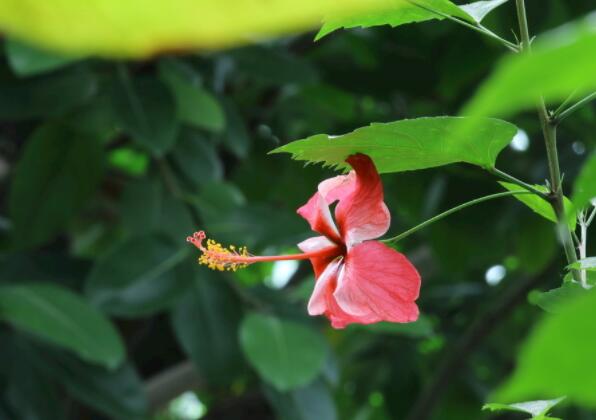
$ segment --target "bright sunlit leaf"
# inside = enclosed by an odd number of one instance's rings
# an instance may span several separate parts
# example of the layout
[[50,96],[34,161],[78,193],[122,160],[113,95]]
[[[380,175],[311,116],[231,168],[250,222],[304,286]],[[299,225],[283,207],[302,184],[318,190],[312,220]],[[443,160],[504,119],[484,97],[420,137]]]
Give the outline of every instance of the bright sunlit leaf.
[[[253,42],[265,38],[309,29],[319,24],[325,15],[351,15],[355,13],[374,10],[387,4],[387,0],[304,0],[299,2],[291,0],[228,0],[219,2],[207,0],[55,0],[50,2],[43,0],[5,0],[0,3],[0,31],[37,46],[72,54],[93,54],[107,56],[143,57],[163,52],[197,49],[212,49]],[[404,0],[395,1],[395,7],[401,7],[407,4]]]
[[347,168],[345,160],[350,154],[363,153],[371,157],[380,173],[398,172],[435,167],[458,162],[466,162],[487,168],[493,166],[500,151],[508,145],[517,132],[517,128],[512,124],[496,119],[481,119],[477,122],[479,130],[472,135],[457,137],[453,135],[461,125],[467,123],[467,118],[449,117],[429,117],[385,123],[374,123],[341,136],[332,136],[321,134],[298,140],[278,148],[270,153],[291,153],[294,159],[322,163],[340,168]]

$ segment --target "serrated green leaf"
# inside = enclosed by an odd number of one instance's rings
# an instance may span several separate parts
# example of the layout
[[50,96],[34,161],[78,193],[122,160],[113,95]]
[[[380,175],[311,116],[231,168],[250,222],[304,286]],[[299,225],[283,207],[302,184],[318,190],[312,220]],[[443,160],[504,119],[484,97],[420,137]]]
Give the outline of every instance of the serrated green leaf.
[[[443,14],[463,19],[470,22],[474,22],[475,18],[462,8],[447,0],[418,0],[414,1],[404,0],[386,0],[378,11],[374,11],[346,17],[337,17],[329,14],[324,20],[324,24],[316,36],[315,40],[319,40],[333,31],[343,28],[351,28],[360,27],[365,28],[384,25],[388,25],[395,27],[405,24],[418,22],[422,22],[434,19],[440,20],[444,19]],[[432,12],[436,11],[440,13]]]
[[242,348],[249,361],[262,377],[280,391],[285,391],[305,385],[312,381],[321,370],[327,353],[324,341],[320,335],[310,328],[302,324],[273,317],[254,313],[248,315],[243,322],[240,331],[240,340]]
[[492,11],[496,8],[507,2],[509,0],[484,0],[458,6],[468,14],[473,17],[475,21],[479,23]]
[[453,117],[427,117],[386,123],[374,123],[369,126],[363,127],[345,135],[333,136],[322,134],[295,141],[274,150],[269,153],[291,153],[294,159],[317,162],[343,169],[348,167],[344,160],[350,155],[356,153],[364,153],[371,157],[380,173],[398,172],[435,167],[458,162],[465,162],[488,168],[493,166],[500,151],[509,144],[518,130],[515,126],[502,120],[492,119],[481,119],[477,131],[472,135],[461,137],[451,135],[459,130],[460,125],[467,122],[467,118]]
[[[39,46],[49,49],[78,54],[96,54],[115,57],[145,57],[168,51],[221,48],[239,44],[244,44],[265,38],[309,29],[319,24],[324,15],[353,15],[375,10],[388,4],[386,0],[305,0],[298,2],[291,0],[270,0],[264,3],[244,0],[228,0],[224,2],[216,2],[208,0],[129,0],[125,2],[118,0],[55,0],[51,4],[41,0],[12,0],[0,2],[0,31]],[[408,4],[400,0],[395,7]]]
[[577,209],[580,210],[591,205],[591,200],[595,200],[593,205],[596,205],[596,152],[591,154],[589,158],[584,163],[574,183],[572,199]]
[[588,290],[585,294],[562,304],[557,314],[545,316],[536,326],[520,350],[514,373],[498,390],[492,399],[505,402],[523,400],[540,396],[548,398],[566,395],[569,401],[588,407],[596,407],[596,395],[593,391],[596,387],[596,375],[586,374],[586,370],[593,362],[593,350],[596,346],[596,325],[593,321],[596,316],[596,293]]
[[[541,197],[537,195],[533,195],[529,194],[525,195],[515,195],[515,198],[524,204],[538,214],[547,219],[557,224],[557,218],[551,204]],[[566,211],[567,219],[567,223],[570,229],[574,232],[577,222],[575,208],[570,200],[566,197],[564,197],[564,204]],[[526,191],[526,189],[518,185],[505,182],[499,182],[499,184],[509,191]],[[539,185],[534,185],[533,187],[542,192],[546,193],[549,191],[546,187]]]
[[118,334],[112,325],[103,315],[77,295],[68,290],[53,284],[32,283],[15,286],[4,286],[0,288],[0,318],[9,323],[19,330],[29,333],[43,340],[74,352],[83,359],[112,369],[121,364],[125,356],[124,346]]

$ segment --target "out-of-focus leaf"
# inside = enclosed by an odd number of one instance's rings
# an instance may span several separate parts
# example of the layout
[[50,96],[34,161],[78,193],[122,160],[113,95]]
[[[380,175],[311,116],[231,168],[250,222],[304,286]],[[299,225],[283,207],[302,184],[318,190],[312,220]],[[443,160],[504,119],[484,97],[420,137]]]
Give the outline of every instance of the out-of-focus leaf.
[[584,259],[583,259],[573,263],[568,266],[569,269],[578,269],[592,271],[596,271],[596,257],[589,257]]
[[592,153],[583,165],[581,170],[574,183],[572,199],[577,209],[580,210],[591,204],[591,200],[596,199],[596,153]]
[[[520,194],[513,196],[518,200],[534,211],[534,212],[551,221],[557,224],[557,218],[551,205],[544,199],[534,194]],[[575,208],[572,202],[566,197],[564,197],[564,204],[567,216],[567,223],[570,229],[574,232],[577,222]],[[509,191],[527,191],[522,187],[515,184],[504,182],[499,182],[499,184]],[[549,191],[546,187],[540,185],[534,185],[533,187],[542,192],[546,193]]]
[[158,235],[145,235],[131,238],[125,242],[116,246],[97,261],[87,279],[85,291],[91,302],[107,313],[123,317],[136,317],[150,314],[168,307],[174,299],[186,290],[189,284],[189,267],[180,264],[189,254],[191,249],[182,238],[178,245]]
[[110,152],[108,160],[110,165],[119,169],[129,174],[137,176],[145,174],[147,170],[149,162],[149,158],[146,154],[130,148],[123,147],[114,150]]
[[50,284],[32,284],[13,286],[4,286],[0,288],[0,318],[9,323],[18,329],[32,334],[37,337],[70,350],[86,360],[97,363],[112,369],[118,366],[124,359],[124,346],[119,336],[114,328],[106,318],[78,296],[66,289]]
[[596,293],[591,291],[575,299],[570,299],[560,306],[557,314],[545,316],[534,329],[518,354],[516,368],[512,376],[501,386],[492,399],[504,402],[525,400],[540,395],[547,398],[566,395],[569,401],[588,407],[596,407],[596,395],[593,391],[596,387],[596,375],[586,374],[586,366],[590,366],[593,356],[593,350],[596,346],[596,325],[593,321],[596,316]]
[[432,324],[429,318],[421,315],[417,321],[409,323],[395,323],[383,322],[366,325],[351,324],[347,330],[353,329],[354,330],[360,330],[375,333],[398,335],[403,335],[413,337],[428,337],[434,335]]
[[527,213],[517,218],[516,230],[514,236],[515,255],[519,260],[519,267],[524,273],[532,275],[537,275],[551,262],[553,257],[557,254],[558,247],[556,237],[553,233],[552,225],[542,218],[535,217],[534,214]]
[[444,19],[444,14],[462,19],[471,22],[475,22],[475,17],[471,16],[465,9],[459,7],[450,1],[446,0],[423,0],[409,1],[404,5],[399,4],[399,2],[387,0],[384,8],[379,10],[347,17],[339,18],[333,15],[327,15],[323,25],[316,37],[317,40],[334,31],[341,28],[368,27],[387,25],[394,27],[409,23],[422,22],[434,19],[440,20]]
[[31,360],[31,355],[22,349],[22,337],[4,331],[0,336],[0,358],[11,363],[0,363],[0,384],[3,396],[0,406],[0,418],[5,419],[40,420],[47,420],[48,413],[52,413],[52,418],[56,420],[66,420],[66,414],[59,390],[48,375],[36,369]]
[[195,186],[200,186],[204,184],[220,180],[223,175],[223,167],[213,143],[195,130],[189,129],[183,129],[180,134],[179,138],[172,152],[172,158],[174,162],[190,183]]
[[280,420],[309,420],[313,419],[324,420],[333,420],[337,419],[337,412],[333,398],[327,385],[319,379],[311,384],[284,393],[277,391],[271,387],[265,387],[265,394],[275,410],[277,415]]
[[207,220],[215,220],[218,215],[223,215],[228,214],[234,210],[246,205],[246,199],[240,190],[233,184],[225,182],[215,182],[204,185],[201,190],[195,201],[196,206],[199,210],[203,218]]
[[561,287],[550,290],[546,292],[532,292],[529,296],[529,301],[533,304],[538,306],[547,312],[552,313],[559,313],[561,308],[567,301],[575,298],[587,292],[581,285],[570,281],[571,282],[565,282]]
[[[462,115],[487,116],[506,116],[522,109],[533,107],[537,104],[541,96],[548,102],[561,101],[575,91],[577,95],[596,89],[596,63],[591,52],[596,49],[596,26],[591,18],[586,20],[567,25],[539,38],[534,44],[532,54],[507,55],[497,67],[491,76],[478,90],[462,111]],[[476,126],[470,126],[468,130],[473,130]],[[554,67],[557,71],[553,72]]]
[[51,71],[67,65],[76,60],[77,58],[67,57],[53,53],[47,52],[12,39],[5,40],[5,50],[8,61],[13,71],[20,76],[31,76]]
[[[324,15],[343,16],[374,10],[379,7],[387,8],[387,0],[304,0],[299,3],[289,0],[276,0],[263,3],[241,0],[230,0],[222,3],[203,0],[189,2],[185,0],[130,0],[125,3],[117,0],[89,0],[83,3],[76,0],[58,0],[50,5],[42,0],[19,0],[0,3],[0,28],[5,33],[44,47],[77,54],[97,54],[108,56],[146,57],[159,52],[201,48],[211,49],[246,43],[272,36],[290,33],[311,28],[319,23]],[[399,0],[393,3],[395,8],[407,6],[406,0]]]
[[485,404],[481,409],[486,410],[493,412],[496,411],[511,411],[527,413],[532,415],[532,419],[544,419],[551,409],[565,399],[565,396],[550,400],[540,400],[509,404],[491,403]]
[[126,229],[133,234],[140,235],[147,233],[161,233],[176,242],[186,237],[193,228],[193,223],[191,215],[184,203],[168,194],[159,179],[147,178],[130,182],[123,192],[120,209],[123,223]]
[[150,78],[141,78],[132,80],[125,69],[120,67],[120,83],[113,93],[113,105],[120,124],[131,137],[141,145],[156,155],[161,155],[173,146],[178,133],[177,110],[175,99],[165,84],[159,80]]
[[184,350],[191,358],[198,368],[201,375],[208,383],[219,385],[228,383],[241,371],[243,363],[238,340],[238,329],[241,318],[241,306],[236,297],[226,284],[224,280],[215,273],[205,268],[195,270],[194,277],[194,288],[184,296],[172,311],[171,319],[174,331],[179,342]]
[[226,127],[224,133],[222,133],[223,145],[238,158],[246,158],[249,150],[251,140],[245,123],[236,106],[229,100],[223,97],[222,101],[226,117]]
[[327,353],[324,341],[321,336],[307,326],[291,321],[282,320],[272,316],[267,316],[254,313],[248,315],[243,322],[240,331],[240,340],[242,348],[249,361],[262,377],[280,391],[285,391],[305,385],[312,381],[321,370]]
[[475,21],[479,23],[492,11],[496,8],[507,2],[509,0],[482,0],[471,3],[459,6],[463,10],[469,15],[472,16]]
[[176,101],[178,116],[181,121],[199,128],[203,128],[210,131],[219,132],[225,127],[225,115],[221,106],[215,97],[201,86],[199,77],[189,77],[167,62],[164,64],[160,65],[160,77],[167,85],[174,96]]
[[53,124],[39,127],[29,138],[23,155],[17,166],[11,188],[9,199],[9,211],[13,224],[13,236],[15,245],[19,247],[36,245],[51,239],[74,217],[94,192],[102,179],[104,166],[104,153],[98,139],[80,133],[61,125]]
[[504,121],[493,119],[480,119],[478,130],[471,135],[460,137],[453,136],[460,126],[467,123],[467,118],[447,117],[429,117],[385,123],[375,123],[341,136],[330,136],[321,134],[298,140],[273,150],[271,153],[291,153],[294,159],[312,162],[319,162],[339,168],[347,168],[345,160],[350,154],[363,153],[371,157],[380,173],[396,172],[428,168],[459,162],[466,162],[487,168],[493,166],[500,151],[508,145],[518,130],[515,126]]
[[302,60],[297,57],[290,54],[284,50],[259,46],[253,46],[240,49],[233,52],[232,56],[237,63],[239,71],[244,73],[255,79],[259,80],[268,84],[291,84],[289,83],[304,84],[313,83],[317,81],[318,77],[316,70],[306,60]]
[[98,90],[98,81],[95,75],[83,67],[75,66],[73,68],[58,72],[25,79],[5,78],[0,78],[0,121],[17,121],[49,116],[59,116],[79,105],[89,101]]
[[31,359],[38,369],[50,375],[67,390],[70,395],[114,419],[123,420],[139,420],[147,418],[147,403],[141,379],[132,365],[126,363],[115,370],[108,370],[82,362],[52,348],[30,348],[34,355]]

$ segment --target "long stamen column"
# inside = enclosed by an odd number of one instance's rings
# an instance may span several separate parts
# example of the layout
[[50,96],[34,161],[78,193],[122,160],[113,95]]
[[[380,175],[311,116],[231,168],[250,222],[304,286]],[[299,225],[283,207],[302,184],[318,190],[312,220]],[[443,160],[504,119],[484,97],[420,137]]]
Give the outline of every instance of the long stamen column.
[[[211,239],[206,239],[205,231],[199,231],[187,237],[187,242],[191,243],[203,253],[198,260],[199,264],[204,265],[211,269],[221,271],[235,271],[239,269],[244,268],[253,263],[262,262],[297,260],[303,260],[318,257],[330,256],[334,254],[339,254],[339,247],[335,246],[330,247],[307,253],[273,256],[255,256],[249,253],[246,247],[237,247],[233,245],[225,247]],[[206,246],[202,242],[206,240]]]

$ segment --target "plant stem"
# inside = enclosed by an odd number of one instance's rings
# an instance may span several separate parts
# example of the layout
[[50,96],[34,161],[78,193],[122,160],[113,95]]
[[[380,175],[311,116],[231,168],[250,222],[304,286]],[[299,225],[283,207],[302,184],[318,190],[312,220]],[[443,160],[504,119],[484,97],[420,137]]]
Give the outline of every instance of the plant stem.
[[[556,123],[550,119],[543,99],[541,99],[538,108],[538,112],[545,142],[549,170],[550,182],[550,202],[557,217],[558,223],[558,230],[559,236],[564,248],[568,264],[571,264],[577,261],[577,256],[570,230],[566,221],[563,190],[562,189],[558,155],[556,143]],[[521,39],[522,52],[531,53],[530,38],[524,0],[516,0],[517,13]],[[580,281],[580,276],[578,270],[572,270],[573,277],[576,281]]]
[[526,194],[532,194],[532,192],[526,191],[507,191],[478,198],[464,203],[452,208],[433,217],[394,237],[383,240],[380,242],[388,243],[397,242],[435,222],[439,221],[449,215],[466,208],[486,201],[503,197]]
[[424,5],[419,4],[412,0],[407,0],[412,4],[422,9],[435,14],[451,21],[457,23],[482,34],[498,41],[503,45],[510,50],[514,52],[518,52],[518,46],[515,44],[503,38],[491,31],[487,28],[478,23],[475,25],[450,15],[428,7]]
[[590,102],[594,99],[596,99],[596,92],[594,92],[580,100],[573,105],[558,113],[556,111],[553,118],[557,124],[566,118],[574,112]]
[[524,182],[524,181],[518,179],[513,176],[498,169],[493,167],[489,169],[489,172],[498,177],[502,179],[522,187],[546,200],[549,200],[549,196],[543,192],[539,190],[533,186]]

